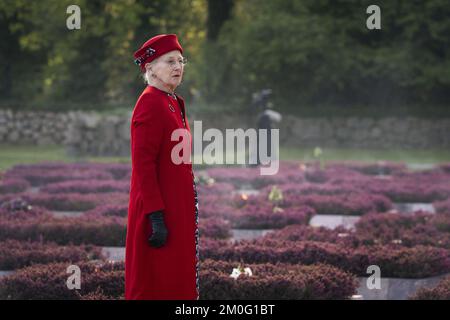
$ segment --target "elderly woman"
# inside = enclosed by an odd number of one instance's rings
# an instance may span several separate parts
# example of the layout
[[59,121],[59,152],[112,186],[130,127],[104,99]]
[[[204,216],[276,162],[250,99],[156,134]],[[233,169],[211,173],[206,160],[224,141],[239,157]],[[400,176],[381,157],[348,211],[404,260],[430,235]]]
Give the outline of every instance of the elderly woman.
[[[148,84],[138,99],[134,109],[131,121],[131,147],[132,169],[126,243],[125,292],[125,299],[157,299],[174,300],[199,298],[198,275],[198,216],[197,197],[191,163],[180,163],[172,158],[172,148],[181,141],[172,141],[171,136],[173,131],[181,128],[190,131],[186,115],[184,100],[174,92],[182,80],[185,62],[183,50],[175,34],[166,34],[153,37],[133,54]],[[189,151],[191,142],[189,133]]]

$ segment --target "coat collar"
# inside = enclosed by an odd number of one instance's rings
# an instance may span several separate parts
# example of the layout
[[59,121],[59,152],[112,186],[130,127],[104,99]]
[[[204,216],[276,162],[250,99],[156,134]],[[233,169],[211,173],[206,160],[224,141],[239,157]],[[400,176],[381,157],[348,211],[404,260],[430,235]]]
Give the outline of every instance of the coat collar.
[[174,97],[171,94],[160,89],[150,85],[147,85],[147,86],[145,90],[149,92],[155,93],[166,97],[171,97],[175,99],[179,102],[180,107],[182,110],[184,116],[185,118],[185,103],[183,98],[177,94],[175,92]]
[[150,85],[147,85],[146,91],[147,89],[150,92],[154,92],[167,96],[169,96],[175,99],[175,98],[179,97],[176,93],[172,94],[158,88]]

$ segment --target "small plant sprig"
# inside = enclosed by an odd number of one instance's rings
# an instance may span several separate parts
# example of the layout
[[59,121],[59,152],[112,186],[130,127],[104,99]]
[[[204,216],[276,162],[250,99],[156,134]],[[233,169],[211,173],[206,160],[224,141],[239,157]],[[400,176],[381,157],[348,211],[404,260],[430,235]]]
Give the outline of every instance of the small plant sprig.
[[274,204],[273,211],[273,213],[283,212],[283,209],[279,207],[279,205],[283,200],[283,195],[282,191],[278,186],[274,185],[271,190],[268,196],[268,200]]
[[323,170],[325,166],[324,167],[323,150],[319,147],[315,147],[313,151],[313,156],[319,164],[320,169]]

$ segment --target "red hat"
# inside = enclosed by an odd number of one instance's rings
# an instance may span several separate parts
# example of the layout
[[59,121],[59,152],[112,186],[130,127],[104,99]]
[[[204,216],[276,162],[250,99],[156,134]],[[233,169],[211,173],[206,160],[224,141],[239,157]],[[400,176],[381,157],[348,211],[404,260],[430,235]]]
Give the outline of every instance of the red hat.
[[158,57],[166,53],[174,50],[178,50],[183,54],[183,50],[175,34],[162,34],[153,37],[147,41],[134,53],[135,63],[140,66],[142,72],[146,71],[145,70],[145,64],[150,62],[154,60]]

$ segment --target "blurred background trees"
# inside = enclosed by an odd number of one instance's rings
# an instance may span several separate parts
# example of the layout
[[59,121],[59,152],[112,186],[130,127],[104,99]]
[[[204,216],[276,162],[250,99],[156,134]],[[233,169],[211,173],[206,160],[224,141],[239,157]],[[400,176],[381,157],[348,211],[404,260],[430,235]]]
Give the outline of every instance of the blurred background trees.
[[[144,86],[137,67],[133,63],[133,52],[148,38],[159,33],[178,33],[189,60],[183,85],[178,91],[190,101],[193,95],[200,97],[194,102],[217,108],[248,109],[252,92],[269,87],[274,91],[274,103],[280,110],[295,114],[308,109],[339,114],[345,110],[374,109],[390,112],[397,110],[420,110],[431,113],[438,109],[448,111],[450,84],[450,3],[446,0],[381,0],[377,2],[381,9],[382,30],[370,30],[366,28],[366,8],[372,2],[363,0],[146,0],[43,0],[39,1],[3,0],[0,4],[0,106],[4,108],[67,109],[98,109],[123,108],[129,111]],[[81,7],[81,30],[67,30],[66,25],[66,7],[73,3]]]

